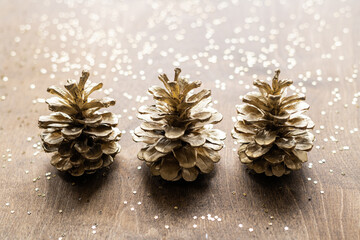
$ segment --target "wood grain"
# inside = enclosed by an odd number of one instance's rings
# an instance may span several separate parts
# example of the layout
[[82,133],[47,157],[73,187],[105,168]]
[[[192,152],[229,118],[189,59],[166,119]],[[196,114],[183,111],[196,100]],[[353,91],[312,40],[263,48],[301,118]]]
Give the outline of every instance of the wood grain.
[[[61,1],[14,0],[0,2],[0,158],[0,239],[360,239],[360,212],[359,113],[359,101],[360,92],[358,72],[360,61],[360,3],[355,0],[331,1],[209,1],[147,1]],[[141,123],[136,118],[136,108],[154,102],[150,98],[140,103],[140,97],[146,97],[146,88],[158,83],[157,74],[163,71],[172,77],[174,65],[179,66],[192,80],[199,79],[203,81],[203,87],[211,89],[216,108],[225,116],[217,127],[227,132],[226,146],[221,152],[222,157],[214,172],[191,183],[182,182],[167,182],[151,176],[146,166],[135,157],[142,144],[133,143],[130,132]],[[239,97],[252,90],[251,85],[254,78],[267,79],[277,67],[282,70],[281,77],[294,79],[295,90],[305,91],[311,108],[308,114],[315,122],[316,142],[303,169],[281,178],[250,175],[238,159],[234,142],[230,135],[235,115],[235,105],[241,102]],[[121,115],[119,128],[126,131],[120,142],[122,150],[111,167],[92,176],[74,178],[59,172],[49,164],[50,157],[37,147],[40,131],[37,127],[38,116],[49,113],[43,99],[49,97],[45,89],[52,84],[62,85],[67,78],[77,78],[84,67],[90,68],[91,80],[104,82],[104,87],[118,103],[109,110]]]

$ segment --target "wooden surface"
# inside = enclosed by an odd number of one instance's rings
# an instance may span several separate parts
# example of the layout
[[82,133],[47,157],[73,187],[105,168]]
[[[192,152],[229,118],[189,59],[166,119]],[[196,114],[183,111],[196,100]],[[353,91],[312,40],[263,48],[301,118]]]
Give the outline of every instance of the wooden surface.
[[[360,239],[360,204],[359,117],[360,3],[356,0],[330,1],[311,1],[213,1],[207,0],[189,1],[160,1],[150,0],[128,1],[70,1],[1,0],[0,5],[0,149],[0,239]],[[172,77],[174,66],[178,66],[193,80],[203,80],[203,87],[211,89],[216,107],[225,117],[217,127],[227,132],[226,146],[221,152],[222,158],[211,175],[203,176],[193,183],[171,183],[152,177],[146,166],[135,157],[142,144],[133,143],[130,132],[141,123],[136,118],[136,108],[154,102],[146,93],[148,86],[161,83],[156,79],[159,72],[165,72]],[[303,169],[281,178],[249,175],[238,159],[234,142],[230,135],[235,115],[235,105],[240,103],[240,97],[252,89],[252,79],[271,77],[276,67],[282,70],[281,77],[294,79],[294,90],[305,92],[311,108],[308,114],[316,124],[314,131],[317,140]],[[90,69],[92,80],[104,82],[104,90],[100,95],[109,94],[118,101],[112,111],[121,115],[119,126],[124,132],[121,142],[122,150],[109,171],[103,171],[93,176],[73,178],[59,172],[50,165],[50,155],[43,152],[39,145],[38,116],[50,113],[43,99],[50,97],[45,88],[53,84],[61,86],[67,78],[78,78],[83,67]]]

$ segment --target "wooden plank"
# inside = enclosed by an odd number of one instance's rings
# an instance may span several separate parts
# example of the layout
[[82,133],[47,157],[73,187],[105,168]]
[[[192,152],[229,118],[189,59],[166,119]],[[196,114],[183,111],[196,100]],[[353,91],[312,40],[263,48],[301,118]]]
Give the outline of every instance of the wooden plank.
[[[360,166],[358,156],[359,148],[359,77],[360,35],[358,23],[360,19],[360,3],[356,0],[291,2],[279,1],[138,1],[14,1],[0,1],[0,157],[0,239],[336,239],[360,239]],[[147,87],[160,83],[157,79],[158,72],[165,72],[172,78],[174,65],[181,67],[184,75],[188,74],[192,80],[202,79],[203,87],[211,89],[215,106],[225,117],[217,127],[227,133],[226,146],[221,152],[221,159],[214,172],[191,183],[180,182],[172,183],[151,176],[147,167],[135,157],[142,145],[133,143],[130,132],[141,123],[136,118],[136,109],[144,104],[152,104],[153,100],[146,94]],[[238,159],[234,142],[230,135],[235,115],[235,105],[240,103],[239,97],[252,90],[252,79],[271,77],[273,70],[279,67],[282,71],[281,77],[294,79],[295,91],[305,91],[311,108],[308,114],[315,122],[316,143],[303,169],[281,178],[250,175]],[[62,86],[67,78],[78,78],[84,66],[90,68],[91,80],[104,82],[104,91],[95,96],[108,94],[118,101],[110,110],[120,115],[119,128],[125,131],[120,142],[122,149],[111,169],[102,171],[92,176],[74,178],[59,172],[49,164],[50,155],[43,152],[39,145],[38,117],[49,113],[43,100],[49,96],[45,89],[51,85]]]

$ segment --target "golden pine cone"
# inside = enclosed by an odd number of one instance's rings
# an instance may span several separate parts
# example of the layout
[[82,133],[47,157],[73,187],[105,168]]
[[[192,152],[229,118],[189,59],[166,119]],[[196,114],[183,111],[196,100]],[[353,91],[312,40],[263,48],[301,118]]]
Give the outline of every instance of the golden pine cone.
[[301,169],[302,163],[307,162],[307,151],[311,150],[313,146],[314,136],[308,129],[312,129],[314,125],[313,121],[302,113],[309,109],[309,105],[304,102],[306,96],[302,94],[294,94],[287,97],[286,88],[293,83],[291,80],[278,80],[281,71],[277,70],[272,80],[272,87],[264,81],[259,80],[255,80],[253,85],[257,87],[260,92],[250,92],[244,96],[242,105],[237,106],[238,120],[232,132],[232,136],[241,144],[238,150],[240,160],[256,173],[264,173],[268,176],[274,175],[279,177],[284,174],[288,174],[293,170]]
[[87,82],[89,76],[88,72],[83,71],[78,84],[75,80],[68,80],[64,90],[54,86],[49,87],[46,91],[57,96],[46,100],[50,110],[55,112],[48,116],[41,116],[38,121],[39,127],[45,129],[41,135],[43,149],[47,152],[56,152],[52,157],[51,164],[61,171],[66,171],[75,176],[94,173],[98,169],[109,166],[112,163],[115,156],[120,150],[120,145],[116,142],[120,140],[121,132],[117,127],[118,121],[116,116],[110,112],[102,113],[98,112],[101,108],[105,108],[115,104],[115,100],[106,97],[102,99],[92,99],[88,96],[93,92],[102,88],[103,84]]
[[182,178],[187,181],[194,181],[197,177],[199,173],[208,173],[212,171],[215,163],[220,160],[220,156],[218,152],[224,146],[225,133],[217,129],[212,129],[209,124],[214,124],[222,121],[222,115],[210,106],[211,98],[210,99],[211,91],[205,89],[193,94],[190,91],[201,86],[201,81],[189,82],[187,79],[179,77],[181,70],[176,67],[174,81],[170,81],[165,74],[159,76],[166,89],[156,86],[150,87],[148,91],[156,101],[155,105],[140,107],[138,118],[145,121],[140,126],[135,129],[133,136],[134,141],[139,142],[141,141],[147,144],[138,154],[139,159],[145,161],[150,168],[153,175],[160,176],[164,179],[170,181],[176,181]]

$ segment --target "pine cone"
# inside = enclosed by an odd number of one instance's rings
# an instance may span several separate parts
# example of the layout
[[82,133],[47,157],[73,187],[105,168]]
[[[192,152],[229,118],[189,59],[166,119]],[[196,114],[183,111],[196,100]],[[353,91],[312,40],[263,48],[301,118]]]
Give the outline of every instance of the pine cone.
[[87,82],[89,76],[88,72],[83,71],[78,84],[75,80],[68,80],[64,90],[54,86],[49,87],[46,91],[57,96],[46,100],[50,110],[55,112],[48,116],[41,116],[39,119],[39,127],[45,129],[41,136],[44,152],[53,152],[57,151],[52,157],[51,164],[61,171],[68,171],[71,175],[76,176],[93,173],[98,169],[109,166],[113,161],[114,156],[120,151],[120,147],[117,142],[120,140],[121,132],[116,127],[118,120],[116,116],[110,112],[100,113],[97,111],[102,108],[111,106],[115,104],[115,100],[106,97],[102,99],[92,99],[88,96],[93,92],[102,88],[103,84],[98,82],[98,84]]
[[138,154],[139,159],[145,161],[150,168],[153,175],[160,176],[164,179],[170,181],[176,181],[182,178],[187,181],[194,181],[197,177],[199,173],[208,173],[212,171],[215,163],[220,160],[220,156],[218,152],[224,146],[225,133],[217,129],[213,129],[207,124],[214,124],[222,121],[222,115],[209,106],[211,100],[210,96],[211,94],[210,90],[203,90],[194,94],[190,93],[191,90],[200,87],[201,81],[190,82],[186,79],[179,77],[181,70],[176,67],[174,81],[170,81],[165,74],[160,75],[159,79],[163,82],[165,89],[157,86],[153,86],[148,90],[153,96],[156,101],[155,105],[140,107],[138,118],[146,121],[136,128],[133,137],[134,141],[138,142],[141,141],[147,144]]
[[237,106],[238,116],[238,122],[236,123],[232,132],[233,137],[241,144],[238,151],[240,160],[256,173],[264,173],[268,176],[274,175],[279,177],[284,174],[288,174],[293,170],[301,169],[302,163],[307,162],[307,151],[311,150],[313,146],[314,136],[308,129],[312,129],[314,125],[313,121],[302,113],[309,109],[309,105],[304,102],[306,96],[302,94],[294,94],[290,96],[286,96],[286,87],[290,86],[293,82],[290,80],[278,80],[281,71],[277,70],[272,80],[272,86],[265,82],[260,80],[254,81],[253,85],[257,87],[260,92],[251,92],[245,95],[243,99],[244,104]]

